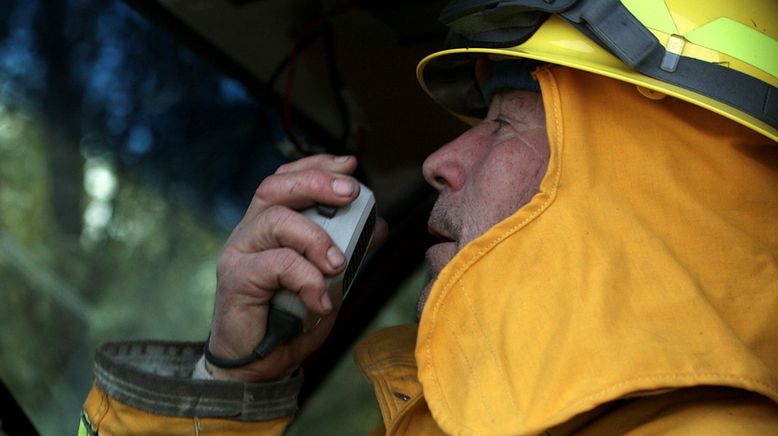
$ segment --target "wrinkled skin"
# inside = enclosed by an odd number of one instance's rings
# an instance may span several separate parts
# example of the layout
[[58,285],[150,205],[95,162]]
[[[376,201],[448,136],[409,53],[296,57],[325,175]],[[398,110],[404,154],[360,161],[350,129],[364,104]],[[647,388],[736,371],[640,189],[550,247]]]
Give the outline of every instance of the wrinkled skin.
[[[343,269],[343,255],[323,230],[297,212],[318,202],[338,206],[346,205],[357,197],[359,186],[351,176],[357,165],[356,158],[317,155],[283,165],[271,176],[262,181],[244,217],[228,239],[217,267],[217,291],[209,347],[211,352],[219,357],[232,359],[248,355],[264,336],[269,302],[275,290],[282,287],[299,293],[303,304],[311,311],[322,316],[322,321],[309,331],[280,346],[266,358],[241,368],[227,370],[207,364],[207,368],[216,378],[256,382],[276,379],[294,371],[307,356],[320,346],[331,329],[337,312],[324,291],[326,277],[335,275]],[[536,192],[547,168],[549,153],[542,102],[539,94],[525,91],[508,91],[496,95],[484,120],[428,157],[423,166],[424,177],[440,194],[429,219],[429,231],[442,240],[427,251],[427,259],[435,276],[462,247],[529,201]],[[420,311],[429,291],[429,284],[420,299]],[[386,225],[380,225],[375,239],[380,240]]]
[[224,248],[217,267],[217,291],[209,347],[213,355],[232,360],[249,354],[264,336],[269,304],[275,290],[283,287],[298,293],[307,310],[322,316],[322,320],[313,328],[289,342],[279,346],[266,358],[244,367],[228,370],[209,365],[205,366],[216,378],[249,381],[275,380],[295,370],[303,360],[323,342],[333,325],[337,308],[333,306],[325,291],[325,277],[338,274],[344,267],[344,256],[324,230],[296,211],[321,203],[340,206],[348,204],[358,196],[360,185],[349,175],[356,169],[356,159],[348,156],[317,155],[283,165],[259,185],[244,217],[233,231]]
[[[462,247],[530,201],[537,191],[548,166],[549,153],[544,110],[540,94],[532,92],[514,90],[498,94],[493,100],[486,118],[480,123],[429,156],[423,164],[424,178],[440,193],[428,222],[429,231],[442,241],[427,250],[427,260],[434,277]],[[419,306],[420,314],[433,282],[431,281],[422,293]]]

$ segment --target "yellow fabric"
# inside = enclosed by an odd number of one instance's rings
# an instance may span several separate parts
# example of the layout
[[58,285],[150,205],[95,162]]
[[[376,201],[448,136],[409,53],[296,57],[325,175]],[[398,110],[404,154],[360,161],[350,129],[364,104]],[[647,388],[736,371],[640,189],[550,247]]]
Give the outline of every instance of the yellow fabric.
[[574,431],[577,436],[595,436],[617,434],[645,434],[669,436],[674,435],[684,436],[689,435],[721,436],[740,435],[769,435],[778,433],[778,414],[775,404],[763,396],[729,388],[701,387],[681,390],[662,395],[639,398],[587,422],[582,425],[549,430],[550,435],[567,434]]
[[[594,410],[577,416],[544,432],[548,436],[575,434],[581,436],[595,436],[615,434],[712,435],[772,435],[778,427],[778,409],[772,401],[760,395],[738,389],[704,386],[669,391],[662,394],[634,396],[621,402],[602,405]],[[409,436],[445,434],[432,419],[416,378],[415,362],[412,356],[416,341],[416,326],[402,326],[379,332],[361,342],[355,352],[355,358],[365,377],[375,388],[378,401],[384,414],[384,424],[370,434],[376,436],[388,434]],[[486,434],[486,429],[479,429],[472,434]],[[399,396],[394,393],[402,393],[408,396]]]
[[426,435],[443,434],[431,416],[422,395],[421,386],[417,378],[417,370],[414,354],[417,330],[415,325],[405,325],[382,330],[361,341],[355,349],[354,354],[357,365],[365,378],[374,388],[384,422],[384,428],[375,430],[374,435],[383,434],[382,430],[391,435]]
[[440,272],[420,321],[416,351],[420,379],[430,411],[441,428],[451,434],[529,434],[541,432],[610,401],[630,395],[701,385],[729,386],[761,394],[778,403],[778,149],[776,143],[722,117],[674,98],[648,99],[633,85],[565,67],[549,67],[536,73],[544,95],[552,159],[540,192],[530,203],[468,245]]
[[[634,85],[563,67],[550,67],[537,73],[544,96],[551,148],[550,168],[534,200],[464,248],[441,272],[427,302],[420,324],[381,331],[359,344],[354,354],[364,376],[375,388],[386,427],[374,433],[393,435],[477,434],[552,434],[769,434],[778,424],[778,146],[746,128],[680,100],[639,91]],[[196,434],[196,421],[190,418],[162,417],[132,409],[93,387],[84,408],[99,434]],[[199,419],[199,434],[281,434],[290,419],[249,423],[220,419]]]
[[166,435],[170,436],[181,435],[237,435],[241,434],[282,435],[286,426],[291,421],[291,417],[270,421],[243,422],[229,419],[211,418],[192,418],[161,416],[146,412],[129,406],[109,396],[97,386],[93,386],[84,404],[84,411],[87,415],[93,430],[103,436],[136,434],[151,435]]

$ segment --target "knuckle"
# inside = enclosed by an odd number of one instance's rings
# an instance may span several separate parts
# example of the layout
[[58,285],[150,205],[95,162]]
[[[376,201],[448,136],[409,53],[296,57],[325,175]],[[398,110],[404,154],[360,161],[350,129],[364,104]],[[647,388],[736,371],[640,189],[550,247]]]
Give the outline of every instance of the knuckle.
[[259,227],[264,228],[271,232],[271,234],[276,235],[279,230],[287,226],[292,217],[293,211],[281,205],[272,205],[259,216]]
[[275,174],[279,174],[284,173],[290,171],[290,169],[294,166],[290,163],[289,162],[282,164],[276,169]]
[[310,292],[319,292],[319,288],[323,289],[324,285],[323,279],[314,266],[309,263],[302,255],[291,249],[282,249],[276,259],[277,263],[277,271],[280,276],[284,276],[292,280],[288,283],[294,283],[292,290],[300,292],[304,295]]
[[311,232],[309,233],[311,238],[311,243],[314,248],[323,252],[327,250],[331,244],[331,239],[324,229],[317,225],[314,225]]
[[331,179],[332,178],[330,174],[324,171],[319,170],[314,172],[313,177],[310,178],[310,182],[313,189],[317,191],[324,191],[330,189]]
[[267,177],[261,182],[257,188],[254,193],[254,198],[262,201],[266,201],[270,197],[271,185],[272,184],[271,177]]
[[294,196],[301,193],[305,192],[307,187],[305,181],[305,177],[302,177],[302,173],[300,177],[293,177],[289,182],[285,188],[285,192],[291,196]]
[[217,280],[217,294],[226,294],[231,292],[237,285],[240,281],[240,273],[236,274],[238,267],[238,260],[236,255],[223,255],[218,261],[216,270]]
[[226,275],[233,270],[236,264],[235,255],[228,251],[225,250],[221,255],[218,260],[216,269],[217,277],[222,277]]
[[279,269],[281,273],[289,273],[298,272],[303,269],[303,258],[294,250],[287,248],[279,250],[277,258]]
[[331,188],[332,175],[327,171],[320,169],[308,169],[310,170],[280,175],[276,175],[267,177],[259,184],[254,193],[254,199],[259,201],[263,204],[268,204],[273,203],[285,197],[297,198],[329,192]]
[[220,258],[217,264],[216,271],[217,278],[221,278],[225,276],[227,274],[230,269],[230,265],[228,263],[224,258]]
[[266,179],[267,183],[263,182],[258,189],[258,193],[262,199],[266,199],[285,197],[293,197],[305,191],[306,185],[305,187],[304,177],[301,177],[301,174],[296,174],[292,175],[284,175],[281,179],[267,181],[271,178]]

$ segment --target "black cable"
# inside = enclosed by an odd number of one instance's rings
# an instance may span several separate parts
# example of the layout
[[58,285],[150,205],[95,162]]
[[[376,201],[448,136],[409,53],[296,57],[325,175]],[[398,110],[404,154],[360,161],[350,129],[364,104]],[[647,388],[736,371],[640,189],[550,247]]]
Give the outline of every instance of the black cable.
[[269,310],[267,330],[265,335],[259,345],[255,348],[254,352],[259,358],[263,358],[270,354],[278,345],[293,338],[302,332],[302,323],[300,319],[289,313],[271,306]]
[[251,354],[235,359],[227,359],[218,357],[212,354],[209,349],[210,335],[205,343],[204,350],[204,355],[207,361],[211,364],[218,367],[228,369],[242,367],[264,358],[272,352],[278,345],[291,339],[298,335],[302,330],[302,323],[300,319],[289,313],[275,308],[271,306],[269,310],[266,334]]

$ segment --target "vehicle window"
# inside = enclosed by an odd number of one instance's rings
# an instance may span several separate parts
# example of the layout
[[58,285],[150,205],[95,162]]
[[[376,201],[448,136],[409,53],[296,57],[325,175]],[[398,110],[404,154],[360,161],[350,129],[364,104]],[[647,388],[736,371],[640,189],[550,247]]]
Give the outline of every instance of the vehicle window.
[[[94,350],[103,341],[129,338],[203,340],[208,334],[215,283],[215,266],[222,244],[245,209],[257,184],[288,158],[281,151],[288,144],[278,110],[253,98],[239,83],[219,73],[164,30],[152,24],[122,2],[93,0],[25,0],[0,6],[0,283],[2,287],[0,377],[42,435],[75,434],[83,400],[90,388]],[[332,376],[306,404],[290,434],[340,434],[346,428],[363,433],[373,428],[380,420],[371,387],[362,380],[347,353]],[[412,320],[416,298],[425,272],[418,272],[368,330]],[[328,399],[327,389],[339,392],[337,403]]]
[[90,386],[94,348],[104,340],[125,338],[204,339],[210,322],[216,262],[223,241],[242,214],[258,182],[285,160],[274,144],[284,139],[276,112],[254,101],[238,83],[218,73],[163,30],[156,27],[121,2],[90,0],[29,0],[5,3],[0,9],[0,280],[2,287],[0,376],[42,434],[75,433],[82,403]]

